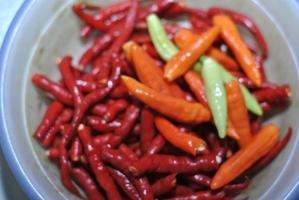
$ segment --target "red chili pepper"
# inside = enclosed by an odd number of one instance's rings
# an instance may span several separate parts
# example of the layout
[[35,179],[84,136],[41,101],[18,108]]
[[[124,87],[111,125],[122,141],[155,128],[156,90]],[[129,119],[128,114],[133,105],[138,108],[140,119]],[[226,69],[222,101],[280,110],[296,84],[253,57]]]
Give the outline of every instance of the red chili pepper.
[[112,45],[109,49],[108,51],[108,55],[114,53],[116,53],[120,51],[122,46],[128,39],[132,33],[134,28],[134,25],[136,20],[138,8],[138,4],[139,4],[138,0],[131,0],[130,2],[131,4],[127,14],[126,19],[122,28],[122,30],[120,36],[114,41]]
[[231,184],[225,185],[223,189],[226,194],[226,195],[235,196],[248,187],[250,182],[249,178],[246,176],[244,179],[244,181],[240,183]]
[[53,147],[49,149],[49,151],[48,149],[46,153],[49,159],[54,160],[56,160],[60,158],[60,152],[58,148],[57,147]]
[[78,127],[82,120],[84,116],[87,111],[91,106],[105,98],[108,94],[110,90],[111,89],[104,88],[106,89],[99,89],[89,94],[84,98],[82,103],[79,107],[75,109],[74,116],[72,120],[71,127],[67,132],[63,138],[63,140],[62,142],[67,145],[73,139],[75,134],[76,134],[75,131]]
[[80,138],[75,138],[72,144],[70,151],[70,157],[73,162],[77,162],[79,161],[82,154],[82,148],[83,148],[81,143],[79,139]]
[[94,30],[93,27],[87,24],[86,24],[82,26],[80,30],[80,36],[82,39],[86,39],[90,37],[90,36]]
[[181,185],[177,184],[174,190],[172,195],[170,196],[183,196],[193,194],[195,192],[194,189],[191,188],[187,186],[183,185]]
[[78,127],[78,131],[79,137],[82,142],[84,147],[84,151],[88,159],[88,161],[96,177],[96,179],[99,184],[105,191],[108,198],[109,199],[121,200],[122,199],[114,182],[101,160],[101,157],[93,142],[90,131],[90,129],[82,124]]
[[161,151],[165,144],[166,143],[164,138],[162,137],[164,136],[158,135],[152,140],[152,141],[150,145],[147,150],[146,155],[153,155],[159,153]]
[[202,200],[221,200],[225,197],[225,193],[222,191],[215,194],[214,194],[209,190],[207,191],[201,191],[188,195],[177,197],[166,199],[169,200],[189,200],[193,199]]
[[58,83],[55,82],[42,75],[38,74],[34,74],[32,78],[32,82],[37,86],[43,90],[49,93],[55,97],[56,99],[64,104],[71,106],[73,105],[72,95],[64,88]]
[[71,120],[73,115],[73,111],[70,109],[64,109],[60,115],[58,116],[53,125],[49,130],[43,139],[42,144],[44,145],[42,146],[49,147],[51,145],[60,129],[63,124],[67,123]]
[[86,23],[91,26],[102,31],[106,31],[108,28],[107,24],[106,26],[104,22],[105,21],[96,20],[93,16],[88,14],[83,11],[85,7],[81,4],[77,4],[73,5],[73,10],[78,16],[79,17]]
[[126,86],[121,82],[119,85],[114,88],[111,92],[111,98],[122,98],[127,96],[128,94],[128,92]]
[[154,115],[151,110],[147,109],[149,108],[145,108],[142,110],[141,117],[141,132],[140,139],[141,147],[143,152],[146,152],[151,143],[152,139],[153,139],[155,134],[154,125]]
[[93,140],[93,141],[95,145],[98,149],[101,149],[103,145],[105,145],[113,136],[113,134],[111,133],[104,133],[106,134],[102,134],[94,137]]
[[173,0],[158,0],[160,1],[155,1],[148,6],[148,7],[141,9],[139,9],[138,16],[138,21],[143,21],[148,15],[156,13],[157,14],[161,13],[165,10],[169,8],[174,2]]
[[62,142],[59,144],[60,160],[60,173],[61,181],[63,184],[69,191],[82,198],[81,194],[80,193],[71,180],[71,173],[72,167],[70,162],[68,158],[68,154],[66,149],[63,143]]
[[109,148],[111,147],[105,147],[105,146],[101,148],[101,158],[102,158],[104,162],[108,163],[113,166],[119,170],[120,170],[126,174],[129,174],[129,168],[131,164],[130,160],[124,155],[119,151],[114,149]]
[[103,87],[103,85],[94,81],[90,81],[79,79],[77,79],[76,82],[76,86],[79,88],[80,92],[85,93],[89,93],[99,88]]
[[88,119],[88,123],[92,128],[93,129],[100,132],[108,132],[113,131],[117,128],[121,127],[122,125],[122,123],[118,120],[116,120],[112,122],[108,122],[104,119],[101,117],[93,116],[89,116]]
[[177,174],[175,173],[167,176],[158,180],[151,186],[152,190],[153,193],[155,197],[157,197],[167,193],[171,191],[176,185],[176,178]]
[[191,175],[186,177],[187,181],[194,183],[202,187],[210,187],[211,182],[211,178],[209,176],[202,174],[193,174],[195,175]]
[[98,11],[99,12],[94,15],[95,19],[99,20],[103,20],[109,18],[114,15],[118,13],[122,13],[123,12],[129,8],[131,4],[131,2],[130,0],[126,0],[124,1],[119,2],[109,5],[109,6]]
[[98,104],[96,105],[92,108],[91,113],[95,115],[102,116],[107,112],[108,106],[105,104]]
[[60,102],[56,101],[53,102],[53,103],[49,105],[40,124],[37,128],[34,134],[34,137],[39,140],[43,140],[43,139],[46,135],[48,131],[54,123],[57,118],[63,110],[63,106]]
[[250,171],[254,172],[258,172],[259,171],[270,163],[284,148],[288,143],[291,137],[292,133],[292,128],[289,128],[283,139],[276,144],[259,162],[258,160],[258,163],[254,165],[252,169]]
[[191,25],[192,23],[192,28],[198,33],[202,33],[206,31],[210,28],[210,25],[206,23],[206,21],[197,17],[198,16],[192,15],[190,19]]
[[66,57],[63,57],[59,65],[60,72],[67,87],[71,94],[72,94],[75,107],[79,106],[82,102],[82,98],[83,98],[77,86],[76,85],[75,78],[72,71],[71,66],[72,57],[68,56],[64,56]]
[[[152,200],[154,199],[152,191],[148,181],[146,177],[134,178],[136,177],[131,177],[130,179],[138,191],[142,199],[148,200]],[[121,145],[120,146],[120,150],[123,154],[127,156],[127,158],[131,161],[137,161],[138,159],[136,155],[134,153],[130,148],[123,144]]]
[[81,57],[79,61],[80,69],[83,70],[86,66],[86,65],[90,63],[90,61],[102,51],[108,47],[111,43],[113,38],[111,34],[107,33],[107,34],[102,35],[95,39],[93,43],[90,48],[89,47]]
[[86,194],[89,200],[104,200],[104,198],[100,192],[96,184],[89,173],[83,168],[82,167],[72,168],[71,174],[72,178],[81,186],[83,190]]
[[133,129],[132,132],[133,135],[139,136],[141,133],[140,134],[141,130],[141,124],[136,124]]
[[117,183],[119,186],[126,194],[131,200],[137,200],[141,199],[141,198],[136,189],[132,183],[127,176],[120,171],[109,167],[108,168],[110,174]]
[[110,121],[114,120],[117,115],[128,107],[129,104],[128,103],[125,99],[121,99],[117,100],[111,104],[108,104],[107,110],[103,117],[105,120]]
[[114,133],[114,137],[111,138],[111,140],[109,140],[109,144],[113,147],[119,145],[122,141],[130,132],[136,123],[137,120],[139,116],[139,112],[140,110],[137,106],[133,105],[129,106],[125,113],[124,118],[124,119],[121,126],[115,129]]
[[288,102],[291,95],[290,89],[289,85],[281,85],[283,86],[278,86],[275,88],[267,88],[259,90],[253,93],[253,94],[259,102],[267,102],[273,104],[279,105],[284,104]]
[[184,156],[162,155],[151,155],[145,156],[140,159],[131,166],[130,170],[133,175],[140,175],[148,172],[169,173],[182,173],[204,171],[213,171],[218,168],[218,164],[216,160],[216,156],[213,154],[205,155],[194,158],[196,159],[191,159],[188,157]]
[[146,43],[142,44],[143,49],[145,49],[148,54],[155,59],[160,59],[160,57],[153,45],[150,43]]
[[151,41],[151,39],[149,35],[147,34],[149,33],[136,33],[132,35],[131,40],[139,44],[148,43],[152,42]]

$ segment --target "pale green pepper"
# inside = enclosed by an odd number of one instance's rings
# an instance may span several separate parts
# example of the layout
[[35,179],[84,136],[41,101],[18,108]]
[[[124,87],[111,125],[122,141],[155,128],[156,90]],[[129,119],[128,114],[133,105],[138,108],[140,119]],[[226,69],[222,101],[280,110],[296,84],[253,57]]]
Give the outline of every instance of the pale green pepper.
[[176,54],[179,50],[168,37],[166,32],[158,16],[154,14],[152,14],[147,17],[147,21],[149,33],[153,43],[160,56],[161,56],[163,60],[167,61]]
[[200,59],[203,65],[201,72],[205,85],[207,98],[209,106],[211,110],[216,127],[220,138],[225,138],[226,134],[227,124],[227,101],[226,94],[224,86],[224,81],[221,74],[221,68],[219,64],[212,59],[206,56],[202,56]]

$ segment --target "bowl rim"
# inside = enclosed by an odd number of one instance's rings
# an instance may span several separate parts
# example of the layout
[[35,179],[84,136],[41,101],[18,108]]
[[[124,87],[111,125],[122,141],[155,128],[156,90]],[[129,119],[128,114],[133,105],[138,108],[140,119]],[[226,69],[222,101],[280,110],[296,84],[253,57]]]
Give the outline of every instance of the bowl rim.
[[14,149],[10,141],[9,132],[7,129],[5,119],[5,114],[3,111],[4,104],[3,83],[5,74],[6,66],[7,55],[10,51],[10,47],[14,39],[15,34],[16,34],[20,24],[28,11],[32,5],[34,1],[32,0],[25,0],[21,5],[10,24],[8,29],[5,35],[0,51],[0,101],[0,142],[2,151],[4,155],[6,161],[15,178],[22,189],[30,199],[43,200],[42,195],[36,189],[32,184],[30,180],[27,176],[23,169],[22,164],[18,160],[15,153]]
[[[39,191],[35,188],[26,174],[23,169],[22,164],[18,160],[11,142],[9,136],[9,132],[6,125],[5,114],[3,111],[4,105],[4,100],[3,85],[5,75],[6,67],[7,55],[10,51],[10,47],[18,30],[19,26],[22,22],[22,20],[26,15],[27,11],[30,9],[34,2],[34,0],[25,0],[20,7],[13,18],[5,35],[3,41],[2,45],[0,49],[0,143],[3,154],[6,161],[15,178],[22,189],[30,199],[43,200],[43,198]],[[292,188],[285,198],[286,199],[296,199],[299,195],[299,180]],[[290,2],[299,10],[299,5],[297,0],[295,0]]]

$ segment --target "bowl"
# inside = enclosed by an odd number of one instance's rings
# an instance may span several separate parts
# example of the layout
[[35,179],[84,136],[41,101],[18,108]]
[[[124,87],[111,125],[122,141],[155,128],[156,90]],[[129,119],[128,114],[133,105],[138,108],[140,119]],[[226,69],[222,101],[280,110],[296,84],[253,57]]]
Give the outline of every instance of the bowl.
[[[5,38],[1,51],[0,63],[1,69],[0,85],[1,115],[1,132],[0,137],[1,145],[7,161],[19,183],[31,199],[54,199],[58,200],[76,198],[65,189],[60,182],[59,173],[56,166],[48,160],[44,149],[32,138],[32,134],[37,126],[46,108],[47,100],[32,84],[30,78],[33,73],[43,73],[54,79],[58,79],[59,75],[55,62],[58,57],[69,54],[77,58],[89,44],[80,40],[79,35],[80,20],[72,13],[71,5],[74,1],[65,0],[37,1],[29,0],[24,3],[13,21]],[[205,8],[216,5],[234,9],[246,14],[255,20],[264,34],[270,50],[270,55],[266,65],[266,70],[271,80],[278,83],[290,83],[293,92],[292,101],[289,107],[274,117],[269,118],[268,121],[273,121],[280,125],[282,136],[288,127],[292,125],[294,133],[289,144],[269,166],[254,178],[249,188],[237,198],[241,198],[249,195],[250,199],[271,199],[276,200],[287,199],[291,200],[299,198],[299,174],[297,169],[299,164],[298,131],[299,104],[298,82],[299,40],[297,39],[299,34],[299,27],[294,25],[299,19],[299,7],[295,1],[276,2],[264,0],[250,0],[246,1],[224,0],[220,1],[212,0],[208,1],[202,0],[187,0],[188,5]],[[113,1],[98,0],[99,5],[112,3]]]

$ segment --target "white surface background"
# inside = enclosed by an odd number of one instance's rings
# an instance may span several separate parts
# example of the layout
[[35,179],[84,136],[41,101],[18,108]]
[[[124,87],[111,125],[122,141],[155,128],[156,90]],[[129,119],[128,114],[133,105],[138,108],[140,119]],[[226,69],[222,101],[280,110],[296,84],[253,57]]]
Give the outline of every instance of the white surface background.
[[[0,152],[0,200],[27,200],[26,196],[22,190],[18,185],[9,168],[7,165],[6,161],[4,160],[2,152]],[[17,11],[20,7],[24,0],[0,0],[0,45],[1,47],[6,32],[11,22]]]

